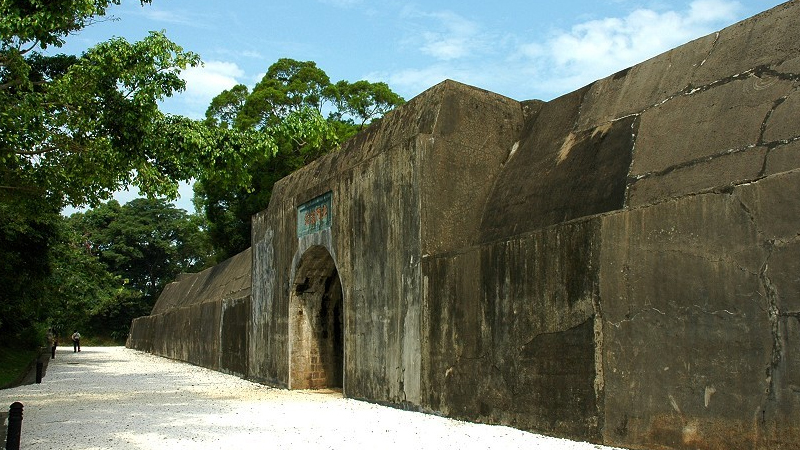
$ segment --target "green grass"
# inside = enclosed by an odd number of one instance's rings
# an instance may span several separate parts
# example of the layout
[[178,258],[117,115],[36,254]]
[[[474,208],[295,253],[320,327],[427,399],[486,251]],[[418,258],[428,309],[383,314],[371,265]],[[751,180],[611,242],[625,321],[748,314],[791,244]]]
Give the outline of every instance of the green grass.
[[36,358],[39,350],[6,348],[0,348],[0,388],[5,388],[16,382],[25,375],[26,371],[30,365]]

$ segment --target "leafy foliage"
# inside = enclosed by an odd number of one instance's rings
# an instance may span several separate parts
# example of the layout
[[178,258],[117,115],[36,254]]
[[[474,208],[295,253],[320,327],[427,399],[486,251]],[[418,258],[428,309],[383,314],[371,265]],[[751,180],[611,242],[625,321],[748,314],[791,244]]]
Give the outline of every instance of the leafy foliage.
[[[132,44],[119,37],[100,44],[78,57],[61,55],[50,57],[35,53],[25,57],[16,49],[4,47],[0,56],[0,82],[0,159],[4,164],[1,189],[35,192],[60,205],[64,202],[76,205],[98,202],[123,186],[135,185],[147,193],[174,195],[177,180],[189,178],[199,170],[199,165],[176,155],[182,149],[163,145],[161,124],[170,120],[158,110],[158,101],[183,88],[184,84],[179,75],[181,68],[199,63],[196,56],[186,52],[159,33],[152,33],[143,40]],[[13,67],[3,63],[13,57],[18,61]]]
[[320,112],[326,87],[330,85],[329,77],[311,61],[302,62],[286,58],[282,58],[268,68],[267,72],[245,100],[243,105],[236,117],[237,128],[244,129],[256,127],[263,129],[276,124],[291,114],[306,108],[312,108]]
[[[125,290],[121,277],[115,275],[88,249],[83,237],[75,227],[73,221],[63,218],[60,229],[60,239],[51,246],[51,256],[52,272],[48,280],[48,290],[46,297],[49,301],[48,313],[42,320],[58,334],[63,335],[71,333],[73,329],[83,330],[84,334],[88,331],[92,316],[106,303],[111,302]],[[95,331],[106,331],[103,327]]]
[[[244,159],[237,168],[247,172],[243,177],[249,184],[234,184],[232,179],[222,179],[219,173],[206,172],[195,185],[195,205],[206,214],[213,245],[220,260],[233,256],[250,246],[250,216],[268,207],[273,186],[277,181],[322,155],[333,150],[343,141],[351,137],[367,123],[403,103],[403,99],[391,91],[385,83],[370,83],[366,81],[351,83],[342,80],[332,85],[327,74],[312,61],[298,61],[284,57],[271,66],[265,75],[250,93],[244,85],[238,85],[214,98],[206,113],[206,124],[226,131],[233,129],[243,133],[255,133],[273,144],[272,153],[263,158]],[[327,120],[321,116],[327,105],[331,106]]]
[[[274,182],[323,154],[402,101],[385,84],[364,82],[331,84],[327,75],[313,63],[281,58],[251,91],[242,84],[224,92],[211,102],[205,122],[161,113],[157,102],[185,88],[179,72],[200,63],[198,56],[170,41],[163,33],[153,32],[137,43],[115,38],[99,44],[80,55],[53,54],[44,50],[61,47],[69,35],[103,17],[108,7],[122,0],[0,0],[0,338],[36,342],[48,325],[63,333],[77,327],[87,332],[124,337],[133,317],[148,314],[162,288],[180,272],[202,270],[215,256],[221,260],[248,247],[250,215],[267,207]],[[153,197],[176,198],[178,181],[197,179],[195,202],[206,212],[204,221]],[[135,185],[147,197],[122,205],[114,201],[103,203],[114,191]],[[88,204],[97,208],[64,219],[58,212],[66,205],[80,206]],[[218,253],[210,250],[209,235]]]
[[223,128],[227,128],[233,126],[239,112],[242,109],[249,94],[249,90],[245,85],[237,84],[229,90],[224,91],[212,99],[212,101],[206,113],[208,119],[207,123],[213,126],[219,126]]
[[[121,0],[1,0],[0,9],[0,259],[0,336],[16,339],[41,333],[41,324],[56,319],[72,323],[85,316],[114,286],[101,266],[71,245],[72,241],[59,213],[63,205],[96,204],[119,188],[133,184],[149,195],[175,195],[178,180],[191,178],[200,170],[215,151],[189,153],[169,142],[161,130],[191,136],[198,126],[161,114],[156,102],[185,87],[178,73],[187,66],[199,64],[199,58],[168,40],[162,33],[153,33],[136,44],[118,38],[100,44],[81,55],[47,55],[44,50],[61,47],[70,33],[82,29],[104,15],[107,8]],[[213,143],[225,140],[214,133]]]
[[57,240],[60,217],[57,210],[43,202],[24,197],[12,201],[0,202],[0,339],[27,340],[20,334],[41,322],[50,308],[48,303],[49,277],[51,272],[50,255],[50,247]]
[[166,283],[173,280],[179,273],[197,271],[205,268],[209,253],[209,248],[201,229],[199,219],[169,204],[165,200],[140,198],[121,206],[115,199],[85,213],[78,213],[71,217],[71,222],[81,234],[83,245],[90,254],[96,256],[114,274],[123,278],[127,286],[154,300]]
[[70,242],[58,250],[62,269],[55,272],[58,282],[60,303],[57,309],[61,315],[54,325],[61,326],[67,323],[78,324],[97,333],[107,333],[118,336],[125,335],[133,318],[149,314],[161,290],[179,274],[185,272],[194,272],[204,269],[210,259],[210,246],[202,227],[201,219],[169,204],[165,200],[140,198],[121,206],[115,199],[84,213],[76,213],[68,219],[71,236]]
[[[63,45],[64,39],[69,33],[82,29],[93,22],[97,16],[104,16],[107,8],[112,4],[119,5],[121,0],[4,0],[0,5],[0,34],[3,46],[11,46],[19,48],[38,46],[45,48],[49,46],[59,47]],[[150,0],[142,0],[141,4],[150,3]]]
[[381,82],[373,83],[363,80],[352,83],[343,80],[329,87],[328,91],[337,109],[337,114],[342,117],[350,117],[360,120],[358,128],[362,128],[365,124],[372,120],[380,117],[394,108],[403,104],[404,100],[390,89],[386,83]]

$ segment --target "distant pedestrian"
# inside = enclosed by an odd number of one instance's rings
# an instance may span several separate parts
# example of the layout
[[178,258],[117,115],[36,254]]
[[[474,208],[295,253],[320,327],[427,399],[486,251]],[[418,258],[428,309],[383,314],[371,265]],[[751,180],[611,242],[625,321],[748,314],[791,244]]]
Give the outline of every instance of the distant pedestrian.
[[73,342],[73,346],[74,352],[81,352],[80,343],[81,334],[76,330],[72,335],[71,337]]
[[55,359],[56,348],[58,344],[58,339],[52,329],[49,329],[47,333],[47,338],[49,342],[51,349],[51,359]]

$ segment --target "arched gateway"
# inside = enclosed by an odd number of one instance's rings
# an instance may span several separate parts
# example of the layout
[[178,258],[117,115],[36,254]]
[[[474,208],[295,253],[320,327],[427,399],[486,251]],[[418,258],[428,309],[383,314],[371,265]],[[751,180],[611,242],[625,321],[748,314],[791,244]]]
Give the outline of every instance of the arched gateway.
[[290,372],[289,389],[315,389],[324,388],[341,389],[343,385],[344,339],[343,304],[342,288],[335,262],[326,248],[322,246],[311,246],[302,256],[296,270],[290,295]]

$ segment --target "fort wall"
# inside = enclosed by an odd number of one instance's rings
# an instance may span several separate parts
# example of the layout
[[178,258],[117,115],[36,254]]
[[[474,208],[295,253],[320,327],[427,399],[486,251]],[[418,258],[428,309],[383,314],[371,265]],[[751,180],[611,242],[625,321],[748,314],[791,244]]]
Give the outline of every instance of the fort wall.
[[[792,1],[548,102],[514,100],[451,81],[436,85],[327,155],[277,183],[268,209],[253,217],[253,250],[237,258],[237,271],[192,275],[166,290],[151,316],[134,321],[129,346],[235,373],[257,381],[292,389],[330,387],[349,397],[560,436],[632,448],[709,449],[737,448],[790,449],[800,441],[800,309],[800,199],[800,91],[800,3]],[[204,276],[211,285],[227,285],[244,270],[249,261],[252,272],[247,296],[195,288]]]
[[216,370],[243,376],[248,375],[247,354],[249,350],[251,294],[251,251],[248,250],[200,273],[181,275],[178,280],[166,286],[149,316],[134,319],[126,346],[170,358],[184,361]]

